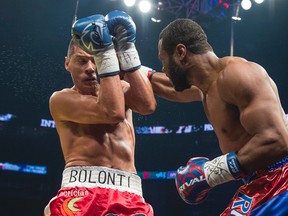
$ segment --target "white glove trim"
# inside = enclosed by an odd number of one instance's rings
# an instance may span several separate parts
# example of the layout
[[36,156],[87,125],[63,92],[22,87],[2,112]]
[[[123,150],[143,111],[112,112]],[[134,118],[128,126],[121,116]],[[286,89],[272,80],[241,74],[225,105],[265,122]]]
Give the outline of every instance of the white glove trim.
[[118,59],[116,54],[115,49],[109,49],[104,52],[100,52],[95,55],[94,56],[95,63],[97,68],[97,70],[99,77],[112,76],[110,75],[118,74],[120,70],[119,65]]
[[206,179],[207,182],[210,187],[214,187],[215,186],[235,179],[230,172],[228,166],[227,160],[227,156],[228,154],[224,155],[223,155],[216,158],[211,161],[206,162],[204,165],[204,172]]
[[141,64],[139,56],[135,46],[132,42],[130,45],[129,43],[129,48],[126,50],[121,51],[117,51],[117,57],[118,57],[121,70],[127,72],[136,70],[140,68]]

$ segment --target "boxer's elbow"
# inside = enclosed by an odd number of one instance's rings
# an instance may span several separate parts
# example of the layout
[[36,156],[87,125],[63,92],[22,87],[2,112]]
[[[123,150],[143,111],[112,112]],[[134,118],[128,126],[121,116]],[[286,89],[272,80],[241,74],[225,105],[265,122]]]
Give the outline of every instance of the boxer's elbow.
[[123,109],[117,109],[113,110],[109,109],[110,110],[106,110],[105,114],[106,118],[109,123],[117,123],[121,122],[125,120],[125,110]]
[[275,155],[279,157],[279,158],[288,157],[288,135],[278,132],[275,131],[275,133],[271,133],[268,138],[267,136],[266,142],[270,143],[271,144],[269,150],[270,148],[269,152],[272,153],[273,151],[274,155]]
[[149,103],[149,105],[147,107],[147,114],[151,114],[155,112],[157,105],[157,103],[155,99],[154,98],[153,102]]
[[148,115],[154,113],[156,109],[157,105],[157,104],[156,100],[153,100],[149,102],[144,105],[143,104],[140,108],[139,106],[139,113],[141,113],[143,115]]

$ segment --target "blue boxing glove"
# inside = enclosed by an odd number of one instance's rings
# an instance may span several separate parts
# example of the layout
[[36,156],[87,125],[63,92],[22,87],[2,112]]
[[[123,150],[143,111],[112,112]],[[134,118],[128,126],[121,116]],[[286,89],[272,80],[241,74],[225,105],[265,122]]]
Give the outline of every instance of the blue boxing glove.
[[113,42],[103,15],[99,14],[80,19],[75,22],[72,27],[72,39],[76,42],[78,46],[88,53],[94,56],[95,62],[97,69],[98,75],[100,78],[118,74],[120,70],[119,65],[118,59],[115,51]]
[[245,177],[245,174],[241,171],[239,163],[235,153],[231,151],[231,153],[217,157],[211,161],[208,158],[202,157],[191,158],[188,162],[185,167],[180,167],[177,171],[175,179],[176,186],[179,194],[184,201],[189,204],[197,204],[202,201],[206,198],[208,193],[211,189],[217,185],[233,180]]
[[125,72],[135,71],[140,68],[141,64],[135,45],[136,35],[136,26],[134,22],[130,16],[126,13],[122,11],[114,10],[106,15],[105,18],[111,35],[114,36],[114,41],[115,47],[119,61],[120,65],[120,69]]

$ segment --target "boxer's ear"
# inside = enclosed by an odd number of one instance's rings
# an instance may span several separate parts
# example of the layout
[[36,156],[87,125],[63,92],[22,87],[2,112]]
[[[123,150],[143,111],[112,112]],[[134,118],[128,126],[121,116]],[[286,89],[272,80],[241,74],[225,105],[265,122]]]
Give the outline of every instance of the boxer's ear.
[[182,44],[178,44],[176,47],[176,54],[177,58],[182,65],[185,64],[186,60],[185,61],[187,51],[186,46]]

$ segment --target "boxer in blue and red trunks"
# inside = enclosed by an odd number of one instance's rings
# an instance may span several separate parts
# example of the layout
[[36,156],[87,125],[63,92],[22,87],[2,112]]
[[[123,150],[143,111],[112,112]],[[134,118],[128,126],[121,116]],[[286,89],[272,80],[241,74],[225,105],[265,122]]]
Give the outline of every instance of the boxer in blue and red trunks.
[[288,216],[288,202],[287,187],[288,172],[287,168],[288,146],[288,123],[280,101],[277,86],[262,66],[239,57],[229,56],[218,58],[208,42],[207,37],[200,25],[189,19],[176,19],[165,27],[160,33],[158,47],[158,54],[163,66],[163,72],[155,72],[149,76],[155,94],[170,101],[179,102],[189,102],[198,101],[202,102],[207,118],[213,127],[219,142],[219,146],[223,154],[211,160],[205,157],[199,157],[191,158],[185,166],[181,166],[177,171],[175,180],[177,189],[182,199],[189,204],[197,204],[204,200],[210,190],[214,187],[229,181],[241,179],[249,180],[244,186],[240,187],[228,208],[224,211],[222,215],[284,216]]
[[[152,207],[145,201],[142,195],[141,180],[137,174],[134,162],[135,146],[135,138],[132,115],[132,111],[145,115],[154,112],[156,104],[150,81],[139,72],[141,65],[135,45],[136,30],[134,22],[128,14],[118,11],[112,11],[105,17],[100,14],[77,20],[73,25],[72,30],[73,39],[69,45],[68,52],[65,62],[65,68],[71,75],[74,85],[73,87],[54,92],[50,98],[50,111],[56,125],[65,162],[65,168],[63,173],[62,186],[55,197],[49,202],[44,211],[44,215],[59,216],[77,215],[86,216],[154,216]],[[119,74],[121,69],[123,80],[121,80]],[[114,38],[113,42],[110,33]]]
[[236,215],[234,216],[247,215],[253,216],[257,215],[259,216],[270,215],[287,215],[288,182],[288,158],[284,158],[286,159],[281,160],[265,169],[259,170],[244,178],[245,185],[240,187],[227,208],[220,216],[225,216]]

